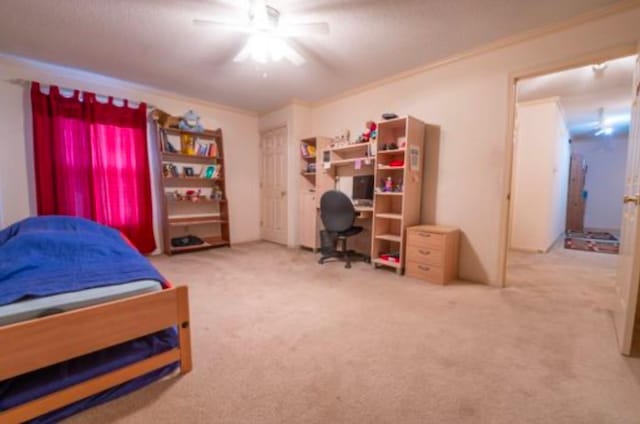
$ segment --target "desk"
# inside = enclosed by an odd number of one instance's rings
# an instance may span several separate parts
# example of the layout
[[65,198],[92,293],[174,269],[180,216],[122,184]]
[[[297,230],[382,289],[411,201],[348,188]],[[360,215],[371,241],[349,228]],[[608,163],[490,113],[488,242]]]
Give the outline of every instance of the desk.
[[373,215],[373,206],[354,206],[357,215],[356,220],[371,219]]

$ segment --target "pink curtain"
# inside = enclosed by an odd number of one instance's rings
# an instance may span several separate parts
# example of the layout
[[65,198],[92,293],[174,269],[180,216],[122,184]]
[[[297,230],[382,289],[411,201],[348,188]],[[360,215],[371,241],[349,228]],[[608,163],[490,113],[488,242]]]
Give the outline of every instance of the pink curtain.
[[57,87],[51,86],[49,94],[42,93],[39,83],[33,83],[31,93],[33,120],[37,202],[39,215],[57,214],[85,217],[117,229],[124,233],[141,252],[148,253],[156,248],[153,232],[150,177],[147,146],[146,107],[144,103],[133,109],[126,103],[122,108],[113,104],[113,99],[109,98],[107,103],[99,103],[94,93],[82,93],[82,101],[77,90],[68,98],[62,95]]

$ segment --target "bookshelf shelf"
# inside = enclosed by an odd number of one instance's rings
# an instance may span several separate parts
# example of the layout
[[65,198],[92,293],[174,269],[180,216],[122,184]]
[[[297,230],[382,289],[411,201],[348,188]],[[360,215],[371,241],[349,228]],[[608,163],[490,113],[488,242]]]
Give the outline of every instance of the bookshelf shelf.
[[[155,128],[158,142],[157,154],[162,166],[160,178],[164,197],[163,220],[163,239],[164,252],[169,255],[197,251],[217,247],[230,246],[230,226],[228,201],[226,197],[223,135],[221,129],[200,132],[186,131],[175,128],[164,128],[155,120]],[[204,243],[189,246],[175,247],[171,245],[171,239],[188,235],[198,237]],[[200,154],[186,154],[181,148],[184,140],[191,144],[189,153],[200,152]],[[213,177],[207,179],[205,175]],[[210,156],[203,153],[211,153]]]
[[214,164],[222,161],[223,159],[219,157],[215,157],[196,155],[188,155],[179,153],[167,152],[162,152],[162,161],[165,162],[191,163],[204,164]]
[[399,196],[399,197],[403,196],[403,193],[401,192],[375,192],[374,195],[379,196]]
[[352,143],[354,144],[350,144],[342,146],[334,147],[330,149],[327,149],[333,152],[340,152],[359,149],[367,150],[367,152],[371,145],[371,143]]
[[390,234],[383,234],[375,236],[376,239],[389,241],[399,243],[402,241],[402,237],[400,235]]
[[403,219],[403,215],[399,213],[377,213],[375,214],[376,218],[391,219],[401,220]]

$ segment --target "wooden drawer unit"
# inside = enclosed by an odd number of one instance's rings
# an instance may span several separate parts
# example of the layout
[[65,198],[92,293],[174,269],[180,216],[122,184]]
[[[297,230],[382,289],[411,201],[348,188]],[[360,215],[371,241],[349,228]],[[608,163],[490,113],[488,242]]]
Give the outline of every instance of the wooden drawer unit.
[[422,228],[426,226],[420,226],[416,227],[412,227],[407,229],[408,246],[409,244],[417,246],[438,248],[443,249],[446,236],[443,234],[438,233],[434,233],[423,230],[416,230],[412,231],[413,228]]
[[457,278],[459,239],[460,233],[457,228],[441,226],[423,225],[407,228],[406,258],[407,256],[406,275],[433,283],[446,284]]

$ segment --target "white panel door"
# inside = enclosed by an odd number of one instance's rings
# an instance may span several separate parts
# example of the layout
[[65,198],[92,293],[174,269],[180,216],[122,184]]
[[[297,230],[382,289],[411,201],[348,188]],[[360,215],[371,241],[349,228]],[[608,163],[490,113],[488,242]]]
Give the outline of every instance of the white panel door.
[[263,133],[261,137],[261,239],[287,245],[287,128],[283,127]]
[[619,302],[614,312],[614,321],[621,353],[626,355],[630,354],[633,341],[634,329],[636,322],[636,312],[638,305],[638,290],[640,282],[640,226],[638,222],[640,218],[640,171],[640,56],[636,61],[633,90],[634,94],[628,149],[628,153],[625,186],[623,213],[621,231],[621,239],[616,288]]

